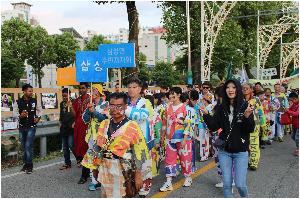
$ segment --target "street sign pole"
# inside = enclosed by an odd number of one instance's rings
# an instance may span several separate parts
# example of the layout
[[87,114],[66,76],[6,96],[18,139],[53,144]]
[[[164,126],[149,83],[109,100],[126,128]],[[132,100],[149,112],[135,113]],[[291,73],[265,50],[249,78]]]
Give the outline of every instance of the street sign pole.
[[191,61],[191,54],[190,37],[190,24],[189,7],[189,1],[186,1],[186,7],[187,23],[187,29],[188,45],[188,84],[192,84],[192,78]]

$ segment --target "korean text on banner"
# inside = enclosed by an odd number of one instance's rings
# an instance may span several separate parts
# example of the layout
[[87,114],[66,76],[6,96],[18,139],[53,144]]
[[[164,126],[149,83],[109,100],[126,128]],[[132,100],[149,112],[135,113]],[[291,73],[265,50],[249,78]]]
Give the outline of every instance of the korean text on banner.
[[76,54],[76,81],[81,82],[107,82],[107,68],[104,66],[100,65],[100,59],[99,52],[97,51],[77,51]]
[[134,43],[124,43],[120,44],[100,44],[98,47],[101,59],[101,64],[103,67],[112,68],[125,68],[136,67],[135,62],[135,47]]
[[79,82],[76,81],[76,68],[74,67],[70,67],[68,68],[58,68],[57,71],[57,85],[60,86],[68,86],[79,85]]

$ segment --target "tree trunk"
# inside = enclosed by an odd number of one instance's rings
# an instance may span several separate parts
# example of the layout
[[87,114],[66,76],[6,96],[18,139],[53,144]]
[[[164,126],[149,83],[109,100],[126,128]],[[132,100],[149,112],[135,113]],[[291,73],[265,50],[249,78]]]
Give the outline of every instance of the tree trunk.
[[41,79],[42,77],[40,69],[37,73],[38,80],[39,88],[43,88],[42,87]]
[[[135,1],[126,1],[127,12],[128,16],[129,28],[129,39],[128,37],[129,42],[135,43],[135,58],[136,68],[129,69],[129,73],[131,73],[139,71],[138,66],[139,44],[138,46],[139,27],[139,16],[136,8]],[[137,75],[136,73],[135,75]]]
[[250,69],[250,65],[248,63],[244,63],[245,70],[247,74],[249,79],[254,79],[254,76],[251,74]]
[[19,88],[20,86],[20,79],[18,78],[14,80],[16,80],[16,83],[15,88]]

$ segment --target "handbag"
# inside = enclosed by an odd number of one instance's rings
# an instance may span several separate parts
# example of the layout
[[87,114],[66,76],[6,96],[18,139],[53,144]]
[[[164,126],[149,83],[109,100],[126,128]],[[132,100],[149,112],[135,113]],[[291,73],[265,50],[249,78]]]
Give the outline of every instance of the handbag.
[[[124,187],[125,185],[126,198],[131,198],[135,197],[138,192],[135,185],[135,171],[132,169],[134,166],[134,164],[133,164],[131,169],[127,170],[125,170],[123,166],[122,161],[120,161],[120,163],[125,182]],[[133,163],[133,160],[132,162]]]
[[290,115],[286,112],[283,114],[281,114],[280,119],[280,124],[283,125],[287,125],[292,124],[292,121]]

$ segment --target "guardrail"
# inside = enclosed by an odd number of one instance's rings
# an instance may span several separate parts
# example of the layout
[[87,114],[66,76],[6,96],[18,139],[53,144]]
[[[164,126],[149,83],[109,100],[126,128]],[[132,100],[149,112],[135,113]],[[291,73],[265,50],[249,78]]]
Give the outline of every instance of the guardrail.
[[[35,137],[39,138],[40,140],[40,157],[45,157],[47,153],[47,137],[53,135],[59,134],[60,132],[59,125],[59,121],[46,121],[44,122],[38,123],[37,125]],[[11,137],[12,136],[19,136],[19,132],[18,129],[15,129],[15,131],[8,134],[7,136]],[[2,136],[6,136],[6,135],[2,135]]]
[[37,124],[36,133],[36,137],[39,137],[40,139],[40,157],[45,157],[47,153],[47,136],[59,134],[60,132],[59,125],[59,121],[48,121],[46,122],[45,122]]

